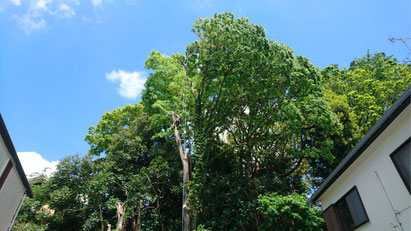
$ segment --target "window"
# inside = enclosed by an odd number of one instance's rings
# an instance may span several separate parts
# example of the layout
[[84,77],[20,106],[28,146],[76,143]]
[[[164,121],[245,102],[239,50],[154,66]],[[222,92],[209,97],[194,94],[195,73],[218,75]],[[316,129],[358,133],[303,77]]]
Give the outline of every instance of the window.
[[330,231],[350,231],[360,226],[369,220],[362,202],[360,196],[356,187],[354,187],[339,200],[324,211],[324,218],[326,222],[327,228]]
[[410,183],[411,172],[410,167],[411,163],[410,152],[410,138],[406,141],[390,155],[392,160],[404,183],[410,194],[411,194]]

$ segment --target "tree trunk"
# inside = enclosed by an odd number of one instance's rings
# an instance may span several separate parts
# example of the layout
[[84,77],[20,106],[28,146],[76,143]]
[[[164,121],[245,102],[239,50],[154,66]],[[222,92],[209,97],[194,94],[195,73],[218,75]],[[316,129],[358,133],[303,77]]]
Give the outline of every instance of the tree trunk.
[[111,224],[107,224],[107,231],[111,231]]
[[142,211],[143,201],[144,200],[140,199],[138,209],[137,224],[137,231],[141,231],[142,223],[142,218],[141,220]]
[[133,209],[132,216],[132,221],[131,230],[134,231],[139,231],[137,227],[137,218],[136,209]]
[[149,176],[147,174],[147,178],[153,191],[156,196],[156,208],[158,216],[158,220],[161,226],[161,231],[164,231],[164,225],[162,221],[161,213],[160,202],[160,196],[158,192],[152,183],[152,182]]
[[102,207],[100,203],[98,207],[99,211],[99,217],[101,226],[100,230],[101,228],[101,231],[104,231],[104,222],[103,218]]
[[187,186],[188,182],[190,182],[190,162],[188,154],[185,152],[183,146],[181,142],[180,132],[179,130],[181,123],[181,121],[178,115],[171,111],[173,122],[175,139],[179,150],[180,158],[182,162],[183,168],[183,186],[184,184],[183,192],[184,196],[183,197],[183,230],[186,231],[191,231],[192,229],[192,220],[193,222],[191,208],[188,206],[187,201],[189,196],[189,192],[186,186]]
[[132,224],[132,230],[135,231],[141,231],[142,222],[141,219],[142,209],[143,201],[141,198],[139,201],[139,204],[137,208],[137,212],[136,214],[136,209],[133,210],[133,214],[132,215],[133,219]]
[[117,219],[116,230],[120,231],[124,231],[125,229],[125,220],[124,222],[125,208],[124,203],[120,202],[117,202],[116,206],[117,210]]
[[160,201],[158,197],[157,199],[157,204],[156,202],[157,206],[157,211],[159,222],[161,226],[161,231],[164,231],[164,225],[162,221],[160,206]]

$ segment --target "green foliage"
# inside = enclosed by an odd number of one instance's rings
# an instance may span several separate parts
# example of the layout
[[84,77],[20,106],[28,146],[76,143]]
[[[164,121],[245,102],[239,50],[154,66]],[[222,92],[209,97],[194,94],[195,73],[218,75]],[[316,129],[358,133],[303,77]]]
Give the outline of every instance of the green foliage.
[[20,209],[19,214],[16,220],[12,230],[17,231],[24,230],[35,231],[40,230],[38,231],[46,230],[49,222],[49,215],[46,209],[42,208],[46,204],[47,198],[47,191],[48,183],[45,175],[39,175],[30,181],[30,185],[32,189],[34,197],[32,198],[26,198],[21,208]]
[[[136,219],[139,209],[145,211],[142,217],[142,225],[148,229],[158,230],[162,226],[168,229],[174,229],[176,224],[174,220],[178,214],[172,211],[180,211],[179,196],[180,191],[174,186],[179,185],[181,169],[174,143],[162,137],[154,136],[160,132],[160,128],[154,129],[141,103],[135,106],[129,106],[106,113],[98,124],[88,136],[87,140],[97,140],[103,133],[107,142],[100,143],[95,146],[106,154],[104,158],[96,159],[95,164],[96,174],[91,181],[90,188],[93,195],[92,203],[103,205],[104,215],[106,222],[114,225],[116,221],[109,219],[110,214],[116,215],[116,202],[121,202],[125,204],[126,212],[125,216],[127,224],[131,226]],[[121,111],[128,116],[130,110],[135,113],[132,119],[127,116],[121,115]],[[143,208],[139,206],[140,199],[144,201]],[[106,145],[103,150],[97,145]],[[110,117],[109,123],[103,122]],[[165,216],[166,212],[170,215]],[[174,219],[166,220],[173,217]]]
[[260,230],[302,230],[306,231],[313,230],[320,230],[324,220],[318,216],[320,210],[313,207],[313,205],[307,202],[307,198],[305,196],[294,193],[283,196],[276,193],[268,193],[263,195],[258,195],[258,206],[257,210],[265,217],[264,222],[260,225]]
[[[91,160],[87,157],[82,158],[77,155],[72,155],[62,159],[57,166],[57,170],[49,180],[46,176],[41,175],[36,178],[31,180],[31,184],[33,191],[33,198],[27,198],[24,203],[16,220],[16,230],[22,229],[27,230],[33,229],[36,230],[82,230],[82,225],[93,209],[88,206],[86,187],[91,176],[90,168]],[[85,229],[89,231],[94,229]]]
[[[199,230],[304,230],[321,230],[323,223],[318,210],[308,203],[305,195],[318,185],[411,83],[410,66],[401,64],[381,53],[354,60],[349,69],[340,69],[334,64],[320,71],[307,58],[294,55],[291,48],[267,38],[263,27],[249,22],[247,18],[235,18],[233,14],[225,13],[197,20],[192,29],[199,39],[188,45],[184,55],[176,54],[167,57],[154,50],[144,64],[150,72],[139,104],[129,105],[106,112],[96,126],[90,127],[85,139],[90,146],[90,153],[84,157],[75,154],[61,160],[54,175],[38,185],[33,185],[34,197],[26,200],[17,219],[14,230],[104,230],[110,223],[114,231],[118,216],[122,218],[126,230],[177,230],[181,228],[182,194],[182,165],[173,132],[172,111],[177,114],[183,149],[188,155],[190,181],[186,185],[190,208],[195,218],[193,227]],[[118,210],[117,205],[124,206],[125,214]]]
[[360,140],[378,120],[391,106],[394,102],[411,84],[411,66],[406,64],[401,64],[395,59],[382,53],[377,53],[372,56],[369,52],[363,57],[352,61],[349,69],[339,69],[337,65],[331,65],[322,70],[323,79],[321,85],[332,110],[338,117],[340,122],[343,126],[342,130],[339,134],[332,137],[335,144],[332,151],[334,155],[335,159],[332,163],[321,159],[316,160],[315,167],[315,175],[325,178],[345,156]]
[[164,129],[168,129],[167,133],[161,132],[157,135],[163,136],[171,134],[170,125],[171,127],[170,119],[171,111],[178,113],[182,118],[186,118],[190,114],[186,111],[193,106],[193,97],[187,84],[186,83],[186,75],[182,63],[185,58],[182,55],[178,54],[170,56],[164,56],[157,51],[153,51],[145,62],[146,69],[153,71],[150,75],[145,84],[145,89],[142,94],[142,103],[145,109],[150,115],[150,121],[153,127],[159,127]]
[[[196,92],[195,106],[191,121],[194,137],[193,170],[193,180],[191,184],[191,203],[206,214],[206,202],[215,194],[207,195],[207,188],[214,179],[220,174],[226,174],[226,169],[230,169],[230,174],[237,174],[236,179],[241,182],[251,182],[242,184],[242,193],[236,194],[238,203],[237,208],[251,207],[256,196],[280,182],[285,188],[275,190],[305,191],[302,178],[312,176],[309,160],[321,158],[331,161],[333,159],[331,151],[333,144],[331,137],[339,132],[341,126],[336,115],[332,113],[320,87],[321,75],[317,68],[310,63],[308,59],[300,56],[294,56],[292,49],[267,38],[264,29],[259,25],[252,24],[245,18],[235,19],[232,14],[221,14],[209,19],[199,19],[195,24],[193,30],[200,39],[187,46],[188,74]],[[247,229],[253,229],[254,217],[249,215],[245,219]],[[223,165],[219,163],[224,158],[231,159],[229,163]],[[205,224],[209,221],[205,218],[199,222]],[[222,135],[227,137],[225,141],[221,139]],[[230,192],[222,190],[222,195]],[[219,169],[213,166],[220,166],[225,168]],[[237,227],[245,226],[239,223]],[[224,210],[217,210],[224,214]],[[223,152],[227,157],[222,157]]]
[[54,209],[54,215],[50,217],[49,230],[82,230],[82,226],[85,221],[94,208],[90,207],[88,203],[88,196],[86,190],[89,181],[92,174],[90,170],[91,160],[87,156],[83,158],[76,154],[77,155],[68,156],[62,159],[57,166],[56,172],[54,174],[49,180],[48,191],[48,204],[53,211]]
[[44,231],[48,229],[46,229],[47,225],[39,225],[35,224],[31,219],[29,223],[22,223],[16,222],[13,227],[12,230],[15,231]]
[[135,106],[127,105],[122,108],[119,108],[110,112],[106,112],[102,117],[96,127],[90,127],[89,132],[86,136],[85,139],[91,147],[90,148],[90,153],[95,155],[99,155],[108,149],[107,148],[111,143],[113,133],[114,134],[121,128],[129,126],[129,123],[134,120],[143,109],[142,105],[136,104]]
[[411,84],[411,65],[401,64],[396,60],[391,57],[387,56],[383,53],[377,53],[372,55],[369,52],[365,57],[357,59],[351,62],[350,68],[339,70],[336,64],[326,68],[322,71],[324,76],[324,88],[328,89],[337,95],[346,96],[348,104],[357,117],[357,122],[361,135],[364,135],[376,122],[382,115],[392,104]]

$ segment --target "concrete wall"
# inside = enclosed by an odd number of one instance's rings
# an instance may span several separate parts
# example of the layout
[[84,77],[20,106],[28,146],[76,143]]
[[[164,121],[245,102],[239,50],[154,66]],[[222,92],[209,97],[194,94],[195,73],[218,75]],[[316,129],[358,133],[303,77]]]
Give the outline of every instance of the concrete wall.
[[[397,212],[402,211],[398,214],[398,218],[402,225],[403,230],[411,230],[411,197],[406,187],[392,161],[389,155],[411,136],[411,108],[409,105],[386,129],[360,156],[323,194],[319,199],[324,210],[341,198],[347,192],[356,185],[370,221],[355,229],[363,231],[370,230],[377,231],[402,230],[398,222],[390,205],[389,199]],[[382,184],[387,192],[387,196],[384,192]],[[378,174],[382,183],[381,183],[376,174]]]
[[[7,177],[7,178],[3,186],[0,190],[0,231],[8,230],[9,226],[12,221],[14,215],[26,190],[21,181],[21,179],[15,167],[15,163],[13,161],[13,166]],[[10,156],[4,143],[0,136],[0,174],[2,174],[7,164],[12,157]]]

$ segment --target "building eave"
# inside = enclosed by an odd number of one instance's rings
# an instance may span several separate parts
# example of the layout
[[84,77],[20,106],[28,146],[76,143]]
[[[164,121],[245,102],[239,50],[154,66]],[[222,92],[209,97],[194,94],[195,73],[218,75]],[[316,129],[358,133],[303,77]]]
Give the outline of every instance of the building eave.
[[0,114],[0,134],[6,146],[9,153],[13,159],[17,171],[19,175],[23,185],[26,188],[26,192],[28,197],[33,197],[33,194],[29,183],[23,169],[11,139],[6,127],[3,119],[1,113]]

